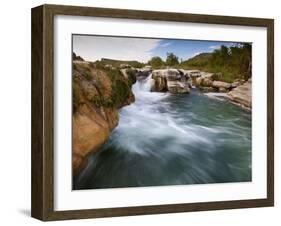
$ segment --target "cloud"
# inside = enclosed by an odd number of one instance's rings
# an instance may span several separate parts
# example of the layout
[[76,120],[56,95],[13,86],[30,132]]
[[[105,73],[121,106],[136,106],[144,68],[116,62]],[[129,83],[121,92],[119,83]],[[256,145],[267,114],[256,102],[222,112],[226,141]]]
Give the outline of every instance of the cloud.
[[214,46],[209,46],[210,49],[220,49],[221,46],[219,45],[212,45]]
[[171,42],[167,42],[159,45],[161,46],[159,47],[166,47],[172,44]]
[[195,53],[190,56],[193,57],[198,55],[202,53],[203,52],[195,52]]
[[78,35],[73,35],[73,50],[76,54],[89,61],[94,61],[99,60],[102,58],[108,58],[122,60],[136,60],[141,62],[145,62],[149,60],[153,56],[152,51],[154,49],[159,45],[161,40],[157,39],[132,38],[120,37],[94,36]]

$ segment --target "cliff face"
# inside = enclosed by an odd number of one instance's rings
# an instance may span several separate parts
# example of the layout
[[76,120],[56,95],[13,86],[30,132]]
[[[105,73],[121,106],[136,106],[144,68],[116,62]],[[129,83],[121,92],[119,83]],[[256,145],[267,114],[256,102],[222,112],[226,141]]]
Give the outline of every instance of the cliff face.
[[106,142],[109,137],[110,133],[118,124],[118,109],[133,102],[134,102],[134,96],[131,90],[131,86],[136,80],[130,76],[126,78],[118,69],[97,69],[94,64],[84,61],[74,61],[73,64],[73,151],[73,174],[76,174],[86,165],[89,154],[98,150],[102,144]]

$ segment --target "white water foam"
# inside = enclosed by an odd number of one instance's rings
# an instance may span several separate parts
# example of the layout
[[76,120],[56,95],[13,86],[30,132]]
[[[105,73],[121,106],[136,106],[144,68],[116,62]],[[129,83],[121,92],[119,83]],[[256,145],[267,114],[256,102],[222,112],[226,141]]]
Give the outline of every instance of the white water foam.
[[169,104],[165,99],[170,97],[172,95],[168,93],[151,92],[154,85],[154,80],[152,79],[151,74],[145,79],[137,82],[133,85],[132,90],[135,96],[135,102],[132,104],[123,108],[120,112],[120,121],[118,126],[116,129],[116,139],[111,139],[116,141],[116,145],[124,148],[129,151],[136,152],[142,154],[151,154],[152,151],[159,148],[155,142],[159,140],[166,141],[166,150],[172,150],[175,152],[186,152],[186,145],[194,145],[203,144],[213,146],[212,137],[208,134],[216,134],[220,131],[210,131],[210,128],[204,128],[198,125],[183,122],[182,118]]
[[207,97],[219,100],[225,100],[226,96],[227,98],[227,93],[222,93],[214,92],[210,92],[208,93],[204,93],[204,95],[209,96]]

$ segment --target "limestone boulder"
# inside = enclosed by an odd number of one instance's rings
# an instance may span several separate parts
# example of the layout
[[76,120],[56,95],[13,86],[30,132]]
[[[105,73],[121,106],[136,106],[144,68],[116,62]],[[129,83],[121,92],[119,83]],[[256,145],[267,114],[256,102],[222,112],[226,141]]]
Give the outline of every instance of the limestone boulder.
[[152,79],[154,79],[155,80],[154,91],[159,92],[168,91],[175,94],[178,93],[189,93],[190,91],[191,84],[191,80],[188,74],[184,70],[170,69],[163,69],[159,70],[154,70],[152,73]]
[[210,78],[206,77],[203,77],[202,79],[201,86],[208,87],[214,86],[213,85],[212,86],[213,82]]
[[251,109],[252,105],[252,84],[251,80],[248,80],[248,81],[230,91],[227,95],[227,96],[230,100],[239,104],[247,108]]
[[188,93],[190,92],[190,88],[189,85],[179,81],[167,81],[167,84],[168,90],[170,93],[177,94]]
[[222,88],[226,89],[226,90],[231,88],[231,84],[226,82],[220,81],[213,81],[212,86],[219,89]]

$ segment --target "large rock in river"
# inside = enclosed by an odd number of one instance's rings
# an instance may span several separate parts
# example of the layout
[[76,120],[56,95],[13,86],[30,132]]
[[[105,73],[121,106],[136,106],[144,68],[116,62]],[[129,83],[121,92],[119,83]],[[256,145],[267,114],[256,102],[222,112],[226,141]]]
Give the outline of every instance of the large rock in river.
[[212,86],[216,88],[220,88],[229,89],[231,88],[231,84],[226,82],[220,81],[213,81]]
[[163,69],[159,70],[154,70],[152,73],[152,77],[155,81],[154,87],[154,91],[160,92],[167,91],[168,91],[175,94],[180,93],[188,93],[190,92],[191,82],[189,75],[182,70],[172,69]]
[[197,75],[199,76],[196,76],[193,80],[193,84],[198,87],[212,87],[213,79],[213,78],[215,74],[213,73],[204,72],[200,72],[200,74],[198,73]]
[[96,152],[108,139],[111,131],[117,126],[119,118],[118,117],[118,109],[123,106],[129,104],[134,101],[134,96],[131,90],[131,86],[135,81],[134,77],[129,75],[125,76],[118,69],[98,69],[91,63],[86,64],[75,61],[73,65],[73,132],[72,167],[74,176],[86,165],[88,157],[91,153]]
[[230,100],[239,104],[245,107],[250,109],[252,106],[252,83],[250,78],[248,81],[241,85],[235,88],[228,93],[227,96]]

